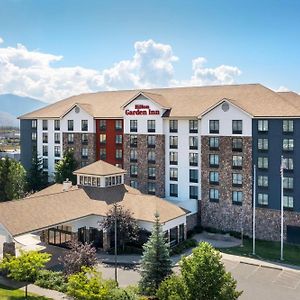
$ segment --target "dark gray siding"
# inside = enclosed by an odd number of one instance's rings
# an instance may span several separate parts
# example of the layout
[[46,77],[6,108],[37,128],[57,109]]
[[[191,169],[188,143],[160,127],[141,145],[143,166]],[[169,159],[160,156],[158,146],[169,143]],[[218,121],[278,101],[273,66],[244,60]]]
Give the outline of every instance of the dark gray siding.
[[32,132],[37,130],[36,129],[32,129],[32,120],[27,120],[23,119],[21,120],[20,121],[20,138],[21,158],[21,162],[25,169],[27,170],[30,168],[31,164],[32,154],[36,149],[36,141],[32,141]]
[[[252,124],[253,128],[253,164],[257,165],[258,157],[260,156],[264,156],[268,157],[269,166],[267,170],[261,170],[257,168],[257,175],[267,175],[269,178],[269,184],[268,188],[257,187],[256,198],[258,193],[268,193],[268,204],[267,208],[275,209],[279,210],[281,201],[280,197],[281,193],[280,171],[281,155],[286,158],[290,157],[293,158],[294,166],[294,171],[284,171],[284,176],[290,176],[294,178],[294,189],[290,191],[284,191],[284,195],[290,195],[294,197],[294,211],[300,212],[300,185],[298,184],[300,181],[300,119],[294,119],[294,133],[283,133],[283,119],[268,119],[268,133],[258,133],[258,120],[254,119]],[[294,151],[283,151],[282,146],[284,138],[294,138]],[[258,138],[268,138],[268,151],[262,151],[258,150]]]

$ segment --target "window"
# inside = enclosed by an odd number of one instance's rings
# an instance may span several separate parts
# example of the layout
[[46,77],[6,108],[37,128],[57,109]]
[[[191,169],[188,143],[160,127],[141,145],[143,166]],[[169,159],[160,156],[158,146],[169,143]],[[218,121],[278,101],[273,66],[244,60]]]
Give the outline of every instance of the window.
[[170,136],[169,139],[169,143],[170,145],[169,144],[170,149],[177,149],[178,147],[178,136]]
[[148,120],[147,122],[147,126],[148,132],[155,132],[155,120]]
[[130,120],[130,132],[137,132],[137,128],[138,124],[137,126],[137,120]]
[[219,137],[210,137],[209,140],[209,146],[210,150],[218,150],[219,148]]
[[81,130],[84,131],[88,131],[88,120],[81,120]]
[[101,145],[105,145],[106,143],[106,134],[100,134],[100,143]]
[[233,173],[232,176],[232,185],[238,187],[242,186],[243,182],[243,178],[242,174],[237,173]]
[[100,159],[102,160],[106,160],[106,149],[104,148],[100,148]]
[[192,150],[197,150],[198,148],[198,137],[196,136],[190,136],[189,139],[189,149]]
[[116,120],[115,123],[115,130],[122,130],[123,126],[122,120]]
[[291,209],[294,207],[293,203],[294,205],[294,200],[293,196],[288,196],[284,195],[283,198],[283,204],[284,208],[288,208]]
[[116,149],[115,154],[116,159],[118,160],[122,160],[122,149]]
[[73,144],[74,142],[74,134],[72,133],[68,133],[67,136],[67,140],[68,144]]
[[283,180],[283,188],[286,189],[293,189],[293,177],[284,177]]
[[54,120],[54,130],[58,131],[59,129],[60,131],[60,120]]
[[241,206],[243,199],[243,192],[241,191],[233,191],[232,194],[232,200],[233,204],[240,204]]
[[60,142],[60,133],[54,133],[54,143],[59,144]]
[[68,122],[68,131],[73,131],[74,129],[74,121],[72,120],[68,120],[67,124]]
[[178,179],[178,169],[176,168],[170,168],[170,180],[175,181],[179,180]]
[[264,176],[260,175],[258,177],[257,183],[258,181],[258,186],[261,187],[268,187],[268,176]]
[[37,127],[37,120],[32,120],[31,123],[31,127],[32,129],[36,129]]
[[147,142],[148,148],[155,148],[156,138],[156,136],[152,135],[148,135],[147,138]]
[[178,132],[178,120],[170,120],[169,123],[169,129],[171,133]]
[[219,167],[219,155],[217,154],[210,154],[209,157],[209,163],[210,167]]
[[154,182],[148,182],[148,194],[150,194],[155,195],[156,187]]
[[261,132],[268,132],[268,120],[258,120],[258,131]]
[[170,165],[177,165],[178,163],[178,153],[176,152],[170,152],[169,156],[170,160]]
[[138,173],[138,169],[137,165],[130,165],[130,176],[133,177],[137,177]]
[[137,162],[137,150],[135,149],[130,149],[130,162]]
[[258,168],[263,169],[268,169],[268,157],[258,157]]
[[219,133],[219,120],[209,120],[209,133]]
[[84,144],[88,144],[88,134],[84,133],[82,134],[81,135],[81,143]]
[[115,140],[116,144],[122,144],[122,135],[116,135]]
[[233,120],[232,123],[232,133],[235,134],[242,134],[243,126],[243,121],[241,120]]
[[48,120],[42,120],[42,126],[43,130],[48,130]]
[[293,166],[293,158],[284,158],[283,161],[283,166],[284,170],[288,170],[292,171],[294,169]]
[[243,161],[243,157],[238,155],[233,155],[232,158],[232,168],[235,169],[241,169],[242,167]]
[[170,184],[170,196],[173,197],[178,197],[178,185],[176,184]]
[[43,145],[43,156],[48,156],[48,146],[47,145]]
[[198,199],[198,186],[190,186],[189,189],[189,198],[192,199]]
[[54,149],[54,156],[56,157],[60,157],[60,146],[55,146]]
[[48,143],[48,133],[43,133],[42,136],[43,143]]
[[265,151],[269,150],[268,149],[268,139],[264,138],[263,139],[259,138],[258,141],[258,150]]
[[99,127],[100,131],[106,131],[106,120],[99,120]]
[[154,167],[148,167],[148,179],[152,179],[155,180],[156,176],[156,168]]
[[149,150],[148,153],[148,163],[150,163],[154,164],[156,159],[155,151],[153,150]]
[[48,159],[47,158],[43,158],[43,169],[48,169]]
[[88,148],[84,147],[80,150],[82,150],[81,153],[81,155],[83,159],[87,159],[88,157]]
[[294,130],[294,124],[293,120],[283,120],[283,133],[292,133]]
[[192,133],[198,133],[198,120],[189,120],[189,132]]
[[210,188],[212,189],[209,189],[209,197],[210,201],[214,202],[218,202],[219,200],[219,190],[214,188]]
[[210,184],[219,184],[219,173],[215,171],[211,171],[209,174],[209,180]]
[[137,135],[130,135],[130,147],[137,147]]
[[130,186],[137,189],[138,187],[138,182],[135,180],[130,180]]
[[264,193],[258,193],[258,198],[257,200],[259,205],[266,206],[268,205],[268,194]]
[[198,183],[198,170],[196,169],[190,169],[189,172],[189,181],[192,183]]
[[293,151],[294,149],[294,139],[283,139],[283,151]]
[[189,153],[189,165],[192,166],[198,166],[198,154],[196,153]]
[[232,151],[241,152],[243,151],[243,142],[242,138],[233,138],[232,141]]
[[37,133],[36,132],[32,132],[31,136],[32,140],[32,141],[36,141],[37,139]]

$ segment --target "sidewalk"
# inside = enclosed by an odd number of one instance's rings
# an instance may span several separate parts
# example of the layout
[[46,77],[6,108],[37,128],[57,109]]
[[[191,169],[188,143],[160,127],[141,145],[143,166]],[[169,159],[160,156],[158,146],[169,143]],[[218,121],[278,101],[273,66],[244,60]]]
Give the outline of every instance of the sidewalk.
[[[281,270],[287,270],[300,271],[300,267],[286,264],[282,263],[270,262],[262,260],[228,254],[221,252],[223,260],[228,260],[236,262],[270,268]],[[202,242],[202,241],[210,243],[214,247],[219,249],[239,246],[242,242],[240,240],[230,236],[203,232],[192,237],[198,242]],[[141,260],[141,255],[136,255],[118,255],[117,259],[118,265],[139,265]],[[114,255],[102,254],[97,254],[98,258],[101,263],[108,264],[114,264]],[[172,264],[177,267],[182,256],[187,256],[192,253],[192,249],[189,249],[182,254],[171,256]]]
[[[64,294],[56,291],[42,288],[33,284],[29,284],[28,287],[28,291],[29,293],[33,293],[37,295],[46,297],[55,300],[63,300],[72,299],[70,298]],[[19,289],[24,291],[25,289],[25,285],[19,282],[13,281],[4,277],[0,276],[0,284],[11,288]]]

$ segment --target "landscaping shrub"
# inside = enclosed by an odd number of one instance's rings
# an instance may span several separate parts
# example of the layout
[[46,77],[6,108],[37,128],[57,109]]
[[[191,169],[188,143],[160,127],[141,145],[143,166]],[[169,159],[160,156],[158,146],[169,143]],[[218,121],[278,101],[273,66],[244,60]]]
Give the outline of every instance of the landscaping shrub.
[[117,288],[112,290],[109,299],[112,300],[138,300],[142,299],[138,295],[136,289],[129,287],[127,288]]
[[170,254],[173,255],[180,254],[184,252],[185,250],[196,247],[198,244],[198,242],[194,239],[187,239],[174,247],[170,250]]
[[66,292],[67,290],[67,285],[66,280],[62,272],[56,272],[48,270],[41,270],[39,273],[35,282],[35,284],[41,287],[54,290],[61,292]]

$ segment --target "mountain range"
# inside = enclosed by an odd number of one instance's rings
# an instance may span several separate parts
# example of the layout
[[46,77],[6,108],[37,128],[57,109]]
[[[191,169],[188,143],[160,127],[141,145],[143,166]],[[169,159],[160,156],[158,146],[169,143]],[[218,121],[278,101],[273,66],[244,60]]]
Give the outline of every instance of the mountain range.
[[24,97],[12,94],[2,94],[0,97],[0,127],[5,126],[10,126],[19,127],[19,120],[16,118],[19,116],[47,105],[47,103],[33,98],[28,97]]

